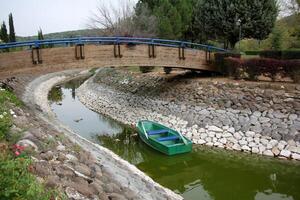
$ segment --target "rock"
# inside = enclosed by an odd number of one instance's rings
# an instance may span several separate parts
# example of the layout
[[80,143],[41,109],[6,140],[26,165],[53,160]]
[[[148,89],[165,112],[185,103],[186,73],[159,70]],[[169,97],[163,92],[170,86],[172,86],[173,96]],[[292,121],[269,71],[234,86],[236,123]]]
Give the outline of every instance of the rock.
[[276,133],[272,133],[271,136],[272,138],[278,140],[278,141],[281,140],[282,136],[279,134],[275,132]]
[[91,175],[91,171],[89,167],[84,164],[80,163],[79,162],[76,166],[75,164],[75,170],[87,176],[90,176]]
[[232,134],[228,132],[226,132],[222,135],[225,139],[226,138],[232,137]]
[[288,140],[287,143],[289,146],[296,146],[296,142],[293,140]]
[[274,112],[273,114],[275,118],[281,119],[286,117],[287,116],[280,112]]
[[54,155],[52,151],[47,151],[49,152],[43,153],[40,154],[41,158],[48,161],[53,159]]
[[65,151],[65,146],[60,144],[60,146],[59,144],[56,148],[57,151]]
[[67,159],[66,155],[60,152],[59,153],[57,159],[59,161],[63,162]]
[[198,142],[196,143],[201,145],[206,143],[206,141],[202,139],[200,139],[197,141]]
[[239,144],[234,144],[232,147],[232,149],[239,151],[241,151],[241,148]]
[[85,196],[89,197],[93,195],[94,191],[95,192],[93,188],[91,187],[90,186],[86,180],[80,177],[76,177],[72,180],[75,181],[71,183],[70,186],[72,187],[80,193],[84,195]]
[[18,140],[17,145],[18,145],[22,146],[26,148],[30,148],[37,152],[38,150],[38,148],[36,144],[34,144],[31,140],[25,139],[23,139],[19,141]]
[[252,147],[252,151],[251,149],[252,153],[258,154],[259,153],[259,149],[256,147]]
[[208,135],[205,133],[201,133],[200,136],[200,138],[204,140]]
[[260,139],[261,144],[265,145],[265,146],[270,142],[266,139],[262,138],[263,139]]
[[260,117],[259,119],[260,123],[264,124],[269,122],[270,120],[270,118],[264,117]]
[[47,176],[45,183],[47,187],[54,188],[59,184],[59,180],[60,180],[58,176],[56,175],[52,175],[48,177]]
[[65,156],[67,160],[68,158],[68,161],[76,161],[74,162],[78,161],[78,158],[71,154],[66,154]]
[[125,197],[119,194],[115,193],[112,193],[108,195],[109,199],[112,200],[127,200]]
[[75,188],[67,187],[66,186],[65,192],[68,198],[68,199],[77,200],[87,200],[89,199],[85,197],[74,189]]
[[46,161],[42,161],[44,162],[38,162],[33,164],[34,173],[41,177],[45,177],[49,175],[52,175],[53,174],[52,170]]
[[230,129],[229,127],[227,131],[230,133],[234,133],[235,131],[236,130],[232,127],[230,127]]
[[260,153],[263,154],[263,153],[266,149],[265,146],[261,145],[260,144],[259,149]]
[[300,160],[300,154],[296,153],[292,153],[292,156],[291,154],[292,159],[299,160]]
[[289,117],[289,119],[293,121],[297,119],[299,117],[295,114],[290,114]]
[[248,143],[248,142],[244,140],[240,140],[239,143],[241,146],[247,145]]
[[272,150],[271,150],[274,155],[277,156],[280,154],[280,149],[279,151],[278,147],[273,147]]
[[291,156],[291,152],[288,150],[284,150],[286,149],[282,150],[281,151],[279,155],[284,157],[289,158]]
[[274,155],[271,150],[267,150],[263,152],[263,155],[270,156],[274,156]]
[[256,132],[250,131],[248,131],[244,134],[248,137],[254,137],[255,133]]
[[299,147],[294,146],[290,146],[289,145],[288,150],[294,153],[296,153],[300,154],[300,147],[298,146]]
[[222,144],[226,144],[227,143],[227,139],[226,138],[222,138],[219,140]]
[[262,113],[258,111],[255,111],[253,114],[254,116],[258,118],[261,117]]
[[223,130],[215,126],[209,126],[208,129],[209,131],[218,132],[223,132]]
[[247,145],[243,145],[245,146],[242,146],[242,150],[245,151],[250,152],[251,150]]
[[236,132],[233,134],[236,139],[239,140],[243,137],[237,132]]

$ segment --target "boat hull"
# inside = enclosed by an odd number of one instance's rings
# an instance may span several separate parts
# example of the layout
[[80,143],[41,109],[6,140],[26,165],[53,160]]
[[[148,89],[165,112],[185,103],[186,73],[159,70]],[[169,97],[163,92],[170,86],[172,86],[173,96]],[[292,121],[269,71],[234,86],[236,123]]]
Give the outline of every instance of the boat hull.
[[[182,140],[181,142],[179,141],[173,144],[174,143],[168,142],[161,142],[157,141],[154,137],[154,139],[148,136],[148,139],[146,136],[147,132],[142,126],[142,123],[155,123],[153,124],[158,125],[162,128],[167,129],[173,134],[179,134],[178,132],[162,125],[158,124],[154,122],[146,121],[140,121],[137,126],[138,130],[139,136],[142,140],[145,143],[152,148],[164,154],[169,155],[173,155],[185,153],[190,152],[192,149],[192,142],[188,139],[183,136],[186,141],[185,144]],[[146,131],[146,135],[145,132],[145,130]]]

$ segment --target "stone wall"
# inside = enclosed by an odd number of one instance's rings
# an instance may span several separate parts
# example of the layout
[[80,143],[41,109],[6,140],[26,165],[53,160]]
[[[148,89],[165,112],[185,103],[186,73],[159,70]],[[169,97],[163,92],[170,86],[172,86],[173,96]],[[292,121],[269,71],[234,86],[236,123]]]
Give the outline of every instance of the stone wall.
[[180,60],[178,57],[178,48],[163,47],[157,46],[155,48],[156,54],[156,58],[149,58],[147,45],[141,45],[133,46],[121,45],[121,50],[122,58],[115,58],[113,50],[115,46],[111,45],[85,45],[84,52],[85,50],[85,59],[79,60],[75,59],[75,47],[46,48],[41,50],[43,64],[38,64],[36,65],[32,64],[31,55],[31,50],[27,50],[15,52],[0,53],[0,72],[8,69],[29,68],[33,67],[38,68],[55,66],[58,67],[70,68],[81,67],[86,67],[90,68],[92,67],[115,66],[169,66],[181,68],[187,68],[209,70],[215,70],[210,66],[206,66],[205,51],[186,49],[185,53],[186,60]]
[[[176,78],[176,81],[163,78],[155,78],[144,75],[137,75],[119,70],[109,69],[102,69],[96,77],[79,88],[79,99],[90,108],[110,116],[124,123],[134,124],[141,119],[147,119],[160,122],[181,132],[189,138],[196,144],[201,144],[273,156],[300,159],[300,133],[299,96],[300,90],[299,85],[269,85],[265,83],[227,82],[221,80],[195,79]],[[135,87],[145,86],[149,88],[145,94],[139,93]],[[116,75],[107,76],[107,70],[114,70]],[[265,91],[272,95],[265,95]],[[119,74],[128,73],[124,76]]]

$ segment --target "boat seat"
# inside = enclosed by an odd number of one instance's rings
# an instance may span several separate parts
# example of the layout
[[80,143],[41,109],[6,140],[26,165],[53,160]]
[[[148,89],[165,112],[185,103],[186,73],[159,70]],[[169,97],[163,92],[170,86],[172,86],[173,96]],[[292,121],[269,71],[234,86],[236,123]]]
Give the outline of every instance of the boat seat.
[[147,131],[148,135],[156,135],[164,133],[168,133],[168,130],[166,129],[162,129],[160,130],[153,130]]
[[177,136],[169,136],[167,137],[162,137],[157,139],[157,141],[161,141],[159,142],[164,141],[170,141],[179,139],[179,137]]

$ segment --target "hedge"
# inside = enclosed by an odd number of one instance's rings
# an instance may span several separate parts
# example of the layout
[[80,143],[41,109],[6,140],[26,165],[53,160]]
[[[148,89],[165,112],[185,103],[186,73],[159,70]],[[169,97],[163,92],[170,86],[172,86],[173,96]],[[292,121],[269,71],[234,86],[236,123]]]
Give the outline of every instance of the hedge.
[[219,71],[224,75],[229,75],[227,74],[228,70],[226,69],[225,62],[225,58],[230,57],[237,58],[241,58],[241,54],[235,53],[223,52],[221,53],[219,52],[214,54],[214,63],[218,70]]
[[300,59],[300,50],[281,50],[283,51],[275,50],[268,50],[264,51],[261,51],[259,55],[263,58],[269,58],[285,60],[296,59]]
[[271,78],[275,82],[275,76],[279,74],[283,77],[290,77],[294,82],[299,83],[300,81],[300,60],[281,60],[265,58],[258,58],[248,59],[244,60],[235,58],[225,58],[228,75],[232,76],[236,79],[246,78],[250,80],[257,80],[258,76],[262,75]]
[[245,51],[244,53],[247,55],[260,55],[261,51],[257,50],[258,51]]

